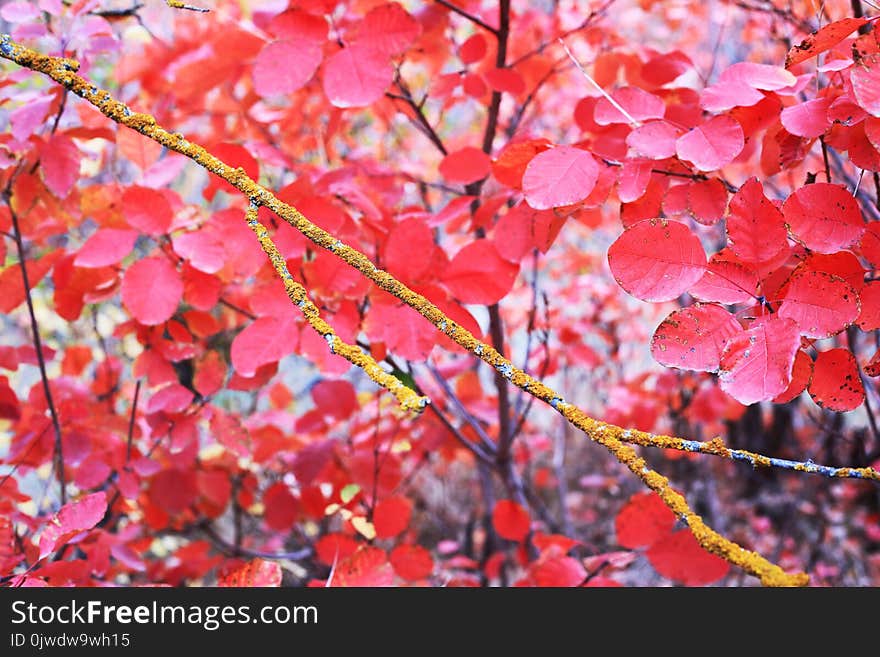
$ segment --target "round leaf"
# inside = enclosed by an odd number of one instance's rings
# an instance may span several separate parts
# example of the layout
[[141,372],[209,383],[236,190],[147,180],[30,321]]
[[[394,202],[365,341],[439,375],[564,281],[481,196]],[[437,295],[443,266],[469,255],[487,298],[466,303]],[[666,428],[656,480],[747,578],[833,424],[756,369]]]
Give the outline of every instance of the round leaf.
[[161,257],[149,257],[136,262],[126,271],[122,282],[121,291],[123,304],[137,321],[145,325],[156,325],[167,321],[175,312],[182,297],[184,286],[180,275],[173,265],[166,259]]
[[574,204],[587,198],[595,186],[598,179],[599,168],[592,154],[584,150],[568,146],[558,146],[538,154],[530,161],[523,176],[522,184],[526,200],[532,208],[541,210],[561,206]]
[[651,352],[656,361],[664,365],[677,368],[711,372],[717,370],[720,364],[721,355],[728,340],[743,331],[739,321],[721,306],[711,304],[690,306],[673,312],[657,327],[651,342]]
[[615,279],[630,294],[645,301],[666,301],[674,299],[686,291],[703,276],[706,269],[706,256],[700,241],[685,224],[659,219],[651,219],[636,223],[625,231],[610,247],[608,253],[608,262]]

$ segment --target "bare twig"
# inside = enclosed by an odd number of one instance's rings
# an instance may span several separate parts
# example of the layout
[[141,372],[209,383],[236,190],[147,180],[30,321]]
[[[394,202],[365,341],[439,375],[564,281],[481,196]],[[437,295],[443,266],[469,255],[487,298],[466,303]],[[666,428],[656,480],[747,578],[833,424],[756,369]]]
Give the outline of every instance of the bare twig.
[[12,194],[9,183],[3,193],[4,201],[8,207],[12,223],[14,241],[16,246],[20,270],[25,293],[25,298],[30,320],[30,326],[38,364],[43,390],[51,420],[54,433],[54,464],[56,476],[59,484],[61,505],[66,504],[67,499],[61,426],[50,388],[48,375],[46,369],[41,337],[31,294],[31,288],[26,263],[26,257],[18,215],[11,202]]
[[454,4],[448,0],[434,0],[439,4],[447,8],[451,11],[459,15],[482,28],[497,36],[498,30],[482,20],[478,17],[471,14]]

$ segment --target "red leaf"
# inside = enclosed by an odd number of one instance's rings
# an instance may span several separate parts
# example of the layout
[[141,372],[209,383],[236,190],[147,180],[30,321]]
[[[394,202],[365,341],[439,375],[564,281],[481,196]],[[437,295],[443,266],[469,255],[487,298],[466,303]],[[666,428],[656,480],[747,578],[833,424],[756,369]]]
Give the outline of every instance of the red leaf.
[[721,388],[736,400],[745,405],[772,399],[787,389],[790,382],[795,355],[800,345],[800,333],[796,322],[777,315],[757,318],[748,330],[730,339],[722,355],[720,376]]
[[800,188],[788,197],[783,206],[784,217],[793,237],[808,248],[823,253],[833,253],[857,243],[863,235],[864,225],[858,203],[846,189],[838,185],[827,183],[813,183]]
[[359,543],[351,537],[342,534],[337,533],[323,535],[315,544],[315,552],[316,556],[320,562],[328,566],[332,566],[346,559],[357,551]]
[[385,587],[392,586],[394,581],[394,572],[384,551],[375,547],[361,546],[355,553],[340,562],[332,573],[329,585],[333,587]]
[[373,520],[377,538],[392,538],[404,531],[409,524],[412,511],[412,504],[409,499],[401,496],[395,496],[381,500],[374,509]]
[[57,197],[63,199],[68,195],[79,175],[81,153],[73,140],[65,134],[56,133],[47,141],[42,150],[40,162],[40,166],[45,183],[49,190]]
[[401,54],[419,37],[422,31],[420,23],[414,18],[397,2],[392,2],[372,8],[364,18],[355,43],[365,45],[377,51],[390,56]]
[[783,214],[764,194],[762,185],[756,178],[750,178],[731,199],[726,226],[728,241],[732,252],[745,262],[758,264],[772,260],[784,249],[788,248],[787,236]]
[[[639,122],[663,118],[666,108],[665,104],[661,98],[637,87],[623,87],[613,91],[611,96],[632,118]],[[597,100],[594,110],[594,121],[601,126],[613,124],[630,124],[632,120],[618,110],[607,98],[603,96]]]
[[645,193],[651,178],[652,163],[648,162],[629,161],[631,162],[625,162],[621,168],[618,180],[618,197],[622,203],[630,203],[642,197]]
[[880,328],[880,281],[871,281],[860,291],[860,313],[857,319],[857,323],[861,329],[865,332]]
[[193,393],[189,389],[178,383],[174,382],[157,391],[151,398],[146,409],[147,413],[154,413],[162,411],[169,413],[179,413],[186,409],[193,399]]
[[385,242],[384,249],[384,268],[398,277],[410,281],[417,281],[431,271],[432,261],[430,255],[436,250],[433,233],[424,220],[420,218],[410,218],[394,226]]
[[811,58],[834,47],[849,35],[867,22],[865,18],[845,18],[826,25],[810,35],[801,43],[792,47],[787,54],[785,65],[787,69]]
[[79,267],[90,268],[96,268],[116,264],[130,253],[138,236],[136,231],[130,230],[107,228],[102,228],[93,233],[79,250],[74,260],[74,264]]
[[[19,263],[16,262],[5,267],[0,273],[0,312],[9,313],[25,301],[25,291]],[[28,280],[31,290],[33,290],[63,254],[60,249],[41,256],[39,260],[27,260],[25,264]]]
[[522,183],[526,200],[532,208],[543,210],[576,203],[585,199],[592,191],[598,179],[599,168],[592,154],[584,150],[568,146],[558,146],[538,154],[532,159],[526,168]]
[[13,389],[9,385],[7,376],[0,376],[0,418],[16,421],[21,418],[21,408],[17,397]]
[[98,492],[83,497],[62,507],[46,525],[40,536],[39,543],[40,552],[39,559],[43,559],[66,543],[78,533],[91,529],[103,518],[107,510],[107,501],[105,492]]
[[196,362],[193,381],[193,385],[200,394],[204,397],[208,397],[219,391],[222,387],[226,378],[227,368],[226,364],[223,359],[217,351],[209,351],[205,356]]
[[161,471],[150,479],[150,497],[156,505],[171,515],[178,515],[195,503],[198,497],[198,489],[195,469],[187,470],[181,470],[174,467]]
[[323,84],[324,90],[332,105],[342,108],[357,107],[366,107],[381,98],[385,90],[392,82],[393,72],[387,55],[365,45],[355,44],[341,50],[330,57],[324,62],[323,75]]
[[714,304],[698,304],[693,306],[674,311],[656,329],[651,342],[651,353],[657,362],[670,367],[711,372],[718,371],[721,355],[728,340],[744,330],[737,319],[722,307]]
[[630,132],[626,139],[626,144],[640,155],[656,160],[665,159],[676,154],[676,142],[681,134],[681,130],[664,121],[652,121],[646,123]]
[[736,107],[751,107],[763,100],[765,96],[762,91],[774,91],[796,84],[796,78],[791,73],[780,67],[749,62],[738,62],[722,72],[717,83],[704,89],[701,95],[700,106],[709,112],[720,112]]
[[465,65],[472,64],[481,61],[486,54],[488,46],[485,37],[480,33],[476,33],[468,38],[459,48],[459,57]]
[[238,374],[248,378],[253,377],[258,369],[264,365],[277,362],[286,356],[296,351],[298,330],[292,318],[262,317],[255,320],[233,339],[230,354],[232,364]]
[[860,106],[874,117],[880,117],[880,55],[871,55],[873,56],[864,58],[853,67],[850,73],[850,77],[854,94]]
[[534,139],[507,144],[492,165],[492,175],[501,183],[515,189],[521,189],[523,176],[530,161],[538,154],[550,148],[550,142],[545,139]]
[[776,316],[795,320],[802,335],[811,338],[825,338],[835,335],[857,319],[859,311],[859,296],[843,279],[826,273],[809,270],[795,272],[784,288],[784,298]]
[[516,70],[508,68],[492,68],[484,73],[484,77],[491,89],[495,91],[509,93],[513,95],[519,95],[525,91],[525,83],[522,77]]
[[217,587],[280,587],[282,582],[282,570],[278,563],[257,558],[244,564],[237,568],[218,577]]
[[457,253],[443,275],[442,281],[457,298],[463,303],[490,305],[499,302],[511,289],[519,270],[518,265],[502,258],[491,241],[483,239],[479,239],[466,246]]
[[296,521],[298,511],[297,501],[290,491],[287,485],[282,482],[277,482],[268,488],[263,494],[264,520],[270,529],[280,532],[288,532]]
[[781,113],[780,119],[783,126],[790,134],[808,138],[815,138],[825,133],[832,123],[827,111],[832,98],[825,96],[785,108]]
[[807,387],[813,374],[813,362],[809,355],[800,348],[796,354],[792,370],[791,381],[787,388],[773,399],[773,402],[780,404],[787,403],[798,397]]
[[722,578],[730,570],[728,562],[702,548],[689,530],[681,530],[660,538],[647,550],[646,555],[653,567],[663,576],[690,586],[698,586],[710,584]]
[[868,224],[862,237],[860,244],[860,253],[875,267],[880,267],[880,222],[873,222]]
[[467,147],[460,150],[450,153],[444,157],[439,166],[439,171],[444,178],[451,182],[466,184],[480,180],[486,177],[490,172],[491,158],[480,149],[473,147]]
[[323,56],[321,41],[284,39],[266,44],[257,56],[253,65],[254,90],[261,96],[265,97],[291,94],[307,84],[321,63]]
[[493,526],[500,537],[514,541],[522,541],[529,533],[531,523],[529,513],[515,502],[510,500],[498,500],[495,505],[492,515]]
[[586,580],[587,573],[583,565],[577,560],[568,556],[550,553],[541,557],[530,567],[530,574],[536,586],[541,587],[578,587]]
[[311,395],[319,411],[326,415],[342,420],[352,415],[359,407],[354,387],[349,381],[324,379],[315,384],[311,390]]
[[151,188],[136,186],[130,186],[125,191],[122,198],[123,213],[128,224],[146,234],[153,235],[161,235],[167,233],[173,220],[173,210],[167,198],[160,192]]
[[651,492],[635,493],[621,509],[615,520],[615,529],[617,537],[617,542],[620,546],[632,549],[651,545],[669,533],[675,524],[675,514],[670,510],[656,493]]
[[149,257],[136,262],[125,272],[121,288],[123,304],[137,321],[145,325],[157,325],[169,320],[176,310],[183,294],[183,282],[177,270],[167,259],[160,257]]
[[719,169],[730,162],[742,151],[744,144],[744,135],[740,125],[734,118],[724,115],[714,117],[702,125],[694,128],[680,137],[676,142],[676,152],[679,158],[692,162],[699,171],[711,171]]
[[851,411],[859,407],[865,399],[865,392],[861,381],[857,364],[852,352],[844,348],[837,348],[819,353],[814,364],[813,375],[808,388],[809,394],[817,405],[832,411],[843,412]]
[[713,225],[723,218],[727,207],[728,193],[723,183],[718,178],[713,178],[703,181],[692,181],[688,187],[688,209],[695,220],[704,225]]
[[809,253],[799,268],[822,272],[833,275],[846,281],[856,292],[860,292],[865,286],[865,269],[859,260],[851,251],[841,251],[831,254]]
[[706,269],[706,256],[700,241],[685,224],[661,219],[651,219],[639,222],[627,229],[610,247],[608,253],[608,262],[615,279],[630,294],[645,301],[665,301],[674,299],[686,291],[703,276]]
[[423,580],[432,574],[434,567],[433,559],[429,551],[419,545],[399,545],[390,553],[390,561],[397,575],[406,580],[411,581]]

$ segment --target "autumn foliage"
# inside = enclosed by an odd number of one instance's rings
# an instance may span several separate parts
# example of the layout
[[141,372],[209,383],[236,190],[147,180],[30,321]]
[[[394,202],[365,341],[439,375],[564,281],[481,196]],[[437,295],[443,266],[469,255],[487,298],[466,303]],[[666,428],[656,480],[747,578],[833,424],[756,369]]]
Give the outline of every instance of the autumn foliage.
[[[880,584],[880,434],[875,416],[880,357],[880,39],[869,5],[839,1],[672,3],[626,0],[560,2],[324,0],[204,1],[205,12],[96,0],[15,0],[0,7],[0,130],[0,310],[0,580],[8,585],[487,586],[752,585],[760,581],[841,585]],[[324,245],[256,193],[247,199],[243,189],[265,189],[336,240]],[[193,155],[194,144],[221,162],[215,170]]]

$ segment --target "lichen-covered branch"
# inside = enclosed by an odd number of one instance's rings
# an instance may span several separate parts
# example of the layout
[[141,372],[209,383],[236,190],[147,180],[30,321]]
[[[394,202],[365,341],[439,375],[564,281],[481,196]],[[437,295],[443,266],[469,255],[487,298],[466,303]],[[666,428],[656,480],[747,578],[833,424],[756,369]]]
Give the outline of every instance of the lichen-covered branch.
[[498,373],[529,394],[547,403],[592,440],[602,445],[649,487],[687,524],[700,544],[706,549],[760,578],[763,584],[771,586],[805,586],[809,580],[805,573],[788,574],[756,553],[744,549],[711,529],[690,509],[682,496],[671,488],[666,478],[648,468],[632,448],[621,441],[624,429],[598,422],[564,400],[552,389],[515,366],[490,345],[483,343],[463,327],[450,319],[435,305],[386,272],[377,268],[369,258],[311,222],[293,207],[283,202],[248,176],[242,168],[232,168],[200,146],[189,142],[180,134],[172,134],[158,125],[149,114],[135,113],[105,90],[100,89],[75,73],[79,64],[71,59],[46,56],[13,42],[7,34],[0,37],[0,56],[49,77],[92,104],[112,120],[135,130],[169,149],[186,156],[238,189],[256,206],[264,206],[286,221],[314,243],[339,257],[381,288],[410,306],[461,347],[495,368]]
[[619,436],[622,442],[644,446],[656,447],[717,456],[731,460],[745,462],[755,467],[777,468],[822,475],[833,478],[853,478],[880,482],[880,472],[870,467],[859,468],[845,467],[836,467],[816,464],[809,461],[804,462],[771,457],[744,450],[728,448],[720,437],[706,442],[688,440],[672,436],[652,434],[634,430],[626,430]]
[[295,281],[289,271],[285,260],[278,250],[265,228],[258,220],[258,205],[251,202],[245,216],[248,225],[256,235],[262,249],[269,259],[283,283],[288,296],[293,304],[300,309],[310,326],[314,330],[327,342],[331,352],[344,358],[354,365],[360,368],[377,384],[394,394],[403,409],[407,410],[422,411],[430,400],[418,394],[395,377],[381,368],[372,357],[355,345],[348,344],[339,337],[334,330],[320,315],[320,311],[309,298],[307,291],[301,284]]

